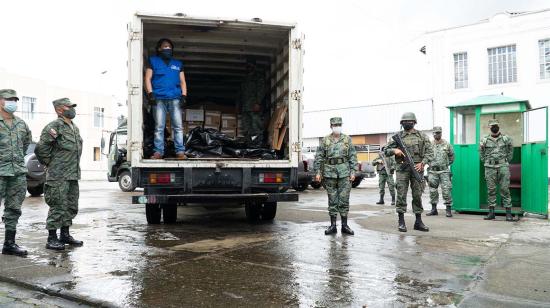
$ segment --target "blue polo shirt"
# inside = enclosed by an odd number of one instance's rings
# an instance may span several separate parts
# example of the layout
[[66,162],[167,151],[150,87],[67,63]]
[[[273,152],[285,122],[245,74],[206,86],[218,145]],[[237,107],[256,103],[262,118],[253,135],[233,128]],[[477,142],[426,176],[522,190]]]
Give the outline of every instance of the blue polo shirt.
[[182,95],[180,83],[180,78],[179,74],[183,71],[183,62],[175,59],[165,60],[158,56],[151,56],[149,59],[149,68],[153,70],[152,83],[153,93],[157,99],[179,99]]

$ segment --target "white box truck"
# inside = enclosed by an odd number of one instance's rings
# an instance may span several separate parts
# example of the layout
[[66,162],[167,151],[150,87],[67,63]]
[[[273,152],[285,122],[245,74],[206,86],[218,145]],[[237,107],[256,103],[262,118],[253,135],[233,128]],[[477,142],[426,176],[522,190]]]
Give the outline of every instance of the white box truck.
[[[252,221],[259,220],[272,220],[275,216],[278,202],[299,200],[297,193],[286,193],[287,189],[297,183],[301,146],[302,112],[303,36],[297,32],[295,24],[265,22],[258,18],[250,20],[190,17],[183,14],[165,15],[136,13],[128,28],[129,33],[128,46],[128,149],[127,158],[131,165],[131,174],[134,185],[144,188],[144,194],[133,198],[133,203],[145,204],[147,221],[152,224],[176,222],[178,206],[198,205],[203,206],[244,206],[247,218]],[[249,57],[254,57],[256,66],[262,69],[266,82],[266,94],[262,101],[264,113],[268,118],[278,110],[285,109],[283,128],[287,128],[276,158],[267,159],[215,157],[205,158],[190,158],[186,160],[167,159],[150,159],[146,144],[152,140],[153,128],[146,123],[151,117],[144,91],[145,64],[149,56],[154,54],[156,42],[162,38],[170,38],[174,43],[174,57],[182,61],[187,82],[189,108],[209,109],[200,102],[215,102],[227,108],[233,108],[238,118],[240,86],[246,75],[245,66]]]

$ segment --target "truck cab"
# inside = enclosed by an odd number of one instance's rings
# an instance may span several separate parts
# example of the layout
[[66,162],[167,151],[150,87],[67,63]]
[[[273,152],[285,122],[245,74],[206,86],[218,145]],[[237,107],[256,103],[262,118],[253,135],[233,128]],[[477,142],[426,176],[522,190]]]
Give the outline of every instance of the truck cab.
[[118,182],[121,190],[125,192],[131,192],[135,190],[137,186],[132,180],[131,171],[131,165],[127,158],[127,122],[125,119],[117,128],[115,131],[110,134],[108,151],[107,155],[108,159],[108,168],[107,177],[109,182]]

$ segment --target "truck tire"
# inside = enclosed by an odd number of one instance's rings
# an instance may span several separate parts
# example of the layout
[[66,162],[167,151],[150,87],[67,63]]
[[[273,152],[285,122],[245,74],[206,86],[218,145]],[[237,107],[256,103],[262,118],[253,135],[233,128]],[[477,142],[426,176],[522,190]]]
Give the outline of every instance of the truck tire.
[[31,196],[32,197],[39,197],[43,194],[44,190],[44,184],[39,185],[34,187],[27,187],[27,190]]
[[148,224],[160,224],[161,218],[161,208],[159,204],[146,204],[146,219]]
[[294,186],[293,187],[294,190],[299,191],[299,192],[304,191],[306,190],[308,185],[306,184],[308,183],[299,183],[298,185]]
[[124,192],[130,192],[135,191],[136,187],[133,182],[132,184],[132,179],[130,171],[124,171],[119,174],[118,182],[119,184],[119,188]]
[[261,211],[261,219],[265,221],[270,221],[274,219],[276,215],[277,209],[277,202],[267,202],[265,203],[264,203],[262,208]]
[[262,207],[261,209],[261,204],[255,203],[247,203],[245,206],[245,212],[247,220],[252,223],[256,222],[260,219],[261,213]]
[[356,178],[352,183],[352,188],[355,188],[359,186],[362,180],[362,178]]
[[313,187],[311,188],[317,189],[321,188],[321,183],[319,182],[312,182],[309,184]]
[[168,224],[175,223],[177,220],[177,205],[175,204],[163,204],[162,207],[163,223]]

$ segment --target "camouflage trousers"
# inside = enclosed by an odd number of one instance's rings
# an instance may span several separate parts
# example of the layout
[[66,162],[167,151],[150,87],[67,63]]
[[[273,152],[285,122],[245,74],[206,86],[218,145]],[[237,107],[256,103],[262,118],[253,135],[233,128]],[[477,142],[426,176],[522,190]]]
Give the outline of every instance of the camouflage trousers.
[[410,185],[412,193],[412,206],[414,214],[422,213],[423,211],[422,200],[421,200],[423,189],[422,184],[417,181],[414,176],[410,170],[398,170],[396,173],[396,184],[397,192],[396,213],[405,213],[407,210],[407,196],[409,185]]
[[381,173],[379,173],[379,193],[382,198],[385,194],[385,190],[386,182],[388,187],[389,189],[391,197],[395,197],[395,182],[393,176],[393,174],[389,174],[385,172]]
[[4,201],[4,213],[1,220],[5,223],[5,230],[16,231],[18,220],[21,215],[21,207],[26,195],[27,184],[26,175],[22,174],[23,175],[9,176],[0,176],[0,204],[3,198]]
[[79,186],[78,181],[74,180],[61,180],[57,181],[47,181],[44,188],[44,198],[49,207],[49,210],[46,222],[46,229],[51,230],[59,229],[63,227],[71,226],[73,218],[74,219],[78,212]]
[[445,206],[452,206],[452,199],[451,194],[452,186],[450,176],[450,172],[428,172],[428,183],[430,195],[430,204],[437,204],[439,201],[439,194],[438,190],[440,186],[441,188],[442,194]]
[[490,167],[485,167],[485,177],[487,185],[488,203],[488,207],[495,207],[497,198],[496,194],[497,192],[497,186],[500,186],[500,193],[503,207],[511,207],[511,197],[509,188],[510,182],[510,176],[509,165],[494,168]]
[[328,194],[328,210],[330,216],[335,216],[339,213],[341,217],[347,217],[349,210],[349,201],[351,189],[351,183],[348,177],[343,178],[324,178],[324,186]]

